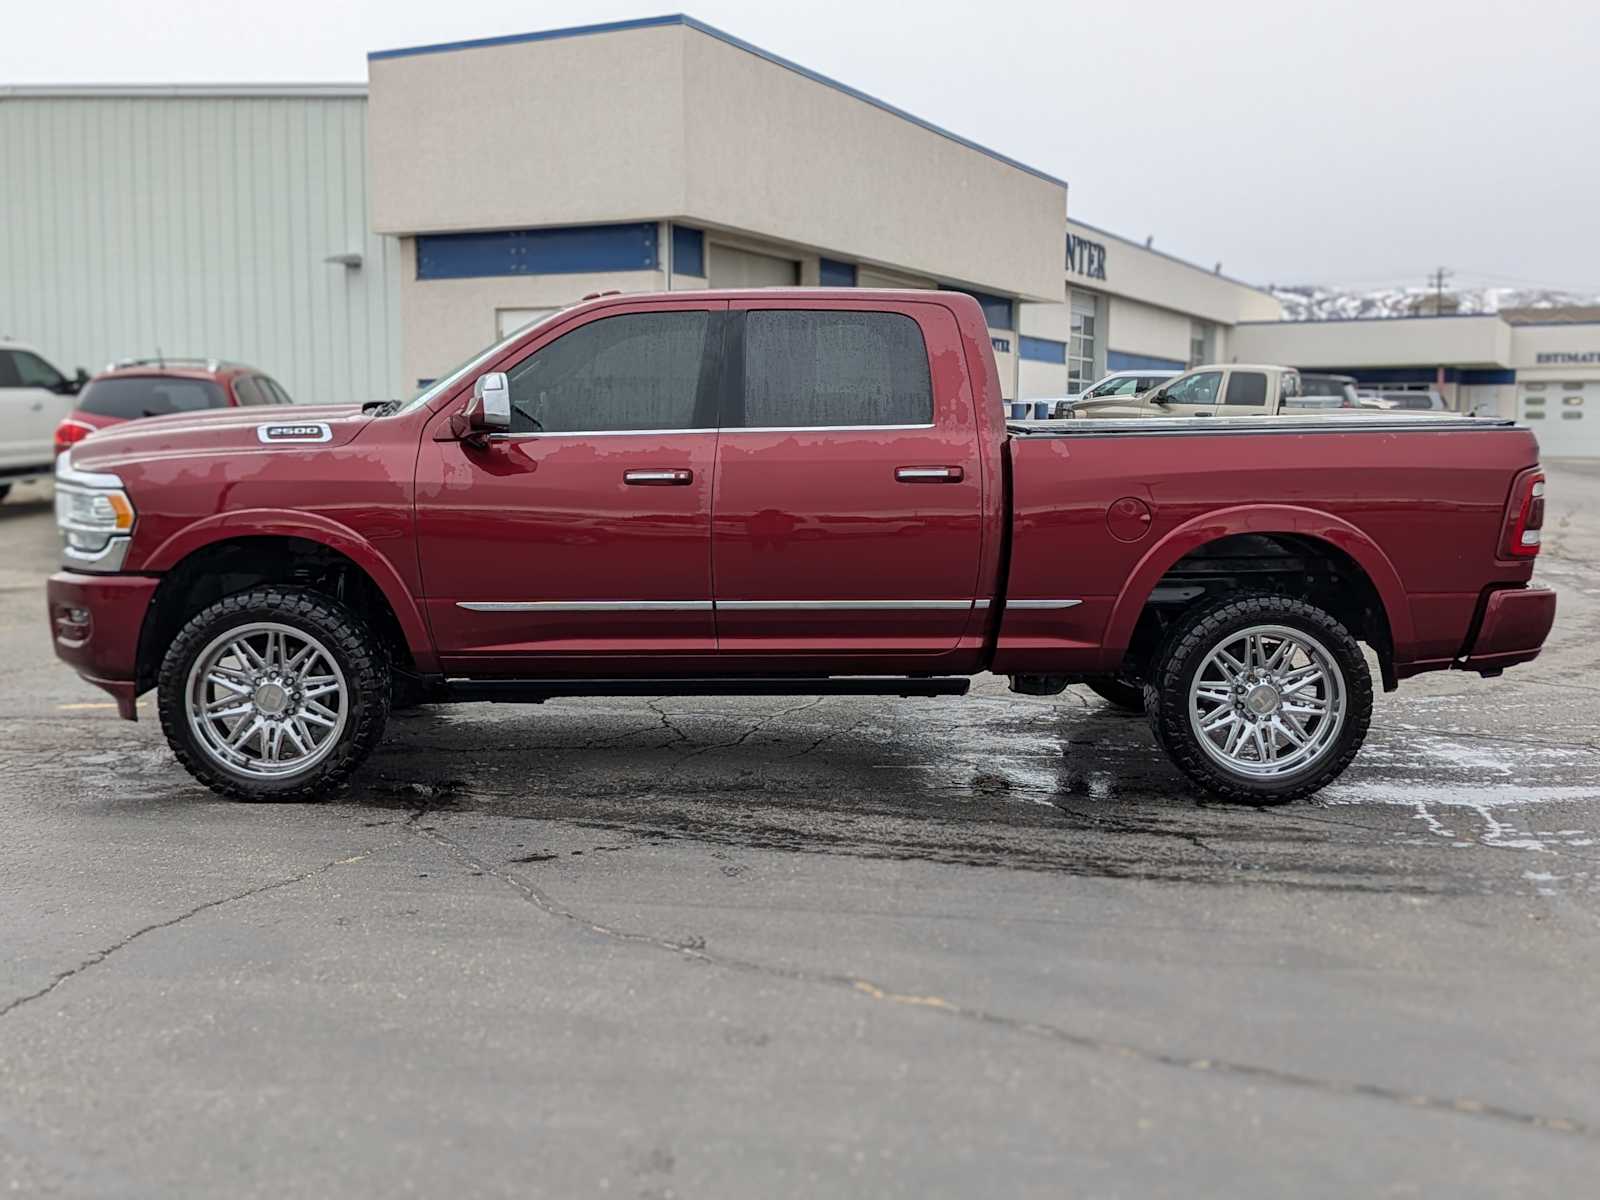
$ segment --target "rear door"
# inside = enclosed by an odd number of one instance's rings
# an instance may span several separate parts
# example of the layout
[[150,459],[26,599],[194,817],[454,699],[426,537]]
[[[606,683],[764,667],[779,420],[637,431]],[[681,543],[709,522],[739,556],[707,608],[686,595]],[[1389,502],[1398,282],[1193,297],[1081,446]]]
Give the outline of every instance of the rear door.
[[907,302],[770,302],[752,298],[731,304],[729,353],[715,489],[712,549],[719,649],[722,654],[816,658],[831,656],[933,654],[955,649],[973,613],[982,542],[979,431],[957,321],[944,305]]
[[1216,415],[1229,416],[1267,415],[1269,411],[1270,378],[1264,371],[1232,369],[1228,372],[1220,406],[1216,410]]

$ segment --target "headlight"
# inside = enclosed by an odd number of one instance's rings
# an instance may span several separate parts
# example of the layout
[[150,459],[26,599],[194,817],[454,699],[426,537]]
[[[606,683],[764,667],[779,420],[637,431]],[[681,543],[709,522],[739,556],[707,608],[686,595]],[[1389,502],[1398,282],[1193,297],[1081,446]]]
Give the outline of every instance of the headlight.
[[69,451],[59,456],[56,463],[55,504],[58,527],[63,537],[63,565],[80,570],[115,571],[121,569],[137,515],[119,477],[113,474],[93,474],[72,470]]

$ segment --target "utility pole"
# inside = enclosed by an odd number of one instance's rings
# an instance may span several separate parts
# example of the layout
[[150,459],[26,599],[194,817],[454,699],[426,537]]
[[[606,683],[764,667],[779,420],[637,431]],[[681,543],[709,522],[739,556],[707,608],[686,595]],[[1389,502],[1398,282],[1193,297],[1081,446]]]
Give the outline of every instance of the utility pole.
[[1429,278],[1434,286],[1436,295],[1435,316],[1443,315],[1442,300],[1444,283],[1449,276],[1453,275],[1453,271],[1447,269],[1441,266]]

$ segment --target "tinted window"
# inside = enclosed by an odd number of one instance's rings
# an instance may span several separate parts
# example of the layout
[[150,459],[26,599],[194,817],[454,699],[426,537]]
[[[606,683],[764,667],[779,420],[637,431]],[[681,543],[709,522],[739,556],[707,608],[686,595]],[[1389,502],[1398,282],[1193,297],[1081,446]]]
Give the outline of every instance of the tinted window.
[[748,312],[745,333],[744,426],[748,427],[793,427],[930,424],[933,418],[932,389],[926,348],[917,322],[904,314],[844,311],[787,310]]
[[19,378],[14,360],[14,353],[6,350],[0,350],[0,388],[14,388],[22,386]]
[[121,419],[133,419],[224,407],[226,402],[220,385],[206,380],[144,376],[102,378],[90,383],[81,393],[77,407],[89,413]]
[[257,379],[247,376],[237,376],[233,381],[233,390],[239,406],[260,406],[272,403],[269,396],[259,387]]
[[59,389],[65,382],[64,377],[50,365],[34,354],[24,351],[16,351],[14,355],[17,374],[20,381],[20,386]]
[[513,432],[548,432],[673,430],[710,427],[709,412],[702,418],[699,400],[710,314],[705,311],[674,311],[622,315],[594,320],[560,337],[518,363],[508,372]]
[[293,402],[287,393],[277,381],[269,377],[260,377],[260,382],[274,398],[274,402],[280,405],[287,405]]
[[1267,377],[1264,373],[1235,371],[1230,373],[1224,403],[1230,405],[1242,405],[1265,406],[1267,395]]
[[1159,386],[1166,381],[1167,377],[1138,377],[1136,391],[1141,394]]
[[1167,389],[1165,397],[1168,403],[1191,405],[1213,405],[1216,401],[1221,379],[1221,372],[1206,372],[1181,378]]

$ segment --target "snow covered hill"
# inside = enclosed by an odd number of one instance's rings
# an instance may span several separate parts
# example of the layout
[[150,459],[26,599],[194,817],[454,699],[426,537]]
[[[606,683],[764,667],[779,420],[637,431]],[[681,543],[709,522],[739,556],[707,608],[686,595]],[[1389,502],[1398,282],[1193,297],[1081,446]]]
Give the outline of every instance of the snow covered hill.
[[[1436,299],[1434,290],[1423,286],[1350,291],[1316,285],[1269,285],[1268,289],[1282,302],[1285,320],[1318,320],[1364,318],[1387,318],[1434,314]],[[1498,312],[1503,309],[1533,307],[1540,308],[1600,304],[1600,295],[1587,295],[1541,288],[1488,287],[1445,290],[1442,311],[1470,314]]]

